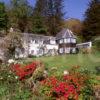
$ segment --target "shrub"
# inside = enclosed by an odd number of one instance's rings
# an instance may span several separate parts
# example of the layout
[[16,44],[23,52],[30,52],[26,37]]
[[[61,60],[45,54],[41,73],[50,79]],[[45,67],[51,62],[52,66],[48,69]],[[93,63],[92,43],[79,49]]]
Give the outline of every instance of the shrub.
[[16,64],[12,66],[12,71],[16,72],[15,73],[19,78],[21,80],[25,79],[25,77],[31,75],[35,70],[38,64],[37,62],[32,62],[32,63],[23,67],[22,68],[20,64]]
[[65,75],[61,77],[63,78],[58,79],[57,77],[53,76],[52,76],[41,82],[42,85],[41,89],[41,93],[42,93],[51,98],[55,98],[57,100],[79,100],[79,96],[82,94],[83,95],[85,94],[85,98],[88,99],[86,98],[88,95],[91,99],[90,95],[93,95],[92,87],[91,86],[93,85],[89,85],[89,82],[86,82],[89,80],[87,76],[84,74],[77,71],[77,68],[79,67],[74,67],[70,72],[69,70],[69,75]]

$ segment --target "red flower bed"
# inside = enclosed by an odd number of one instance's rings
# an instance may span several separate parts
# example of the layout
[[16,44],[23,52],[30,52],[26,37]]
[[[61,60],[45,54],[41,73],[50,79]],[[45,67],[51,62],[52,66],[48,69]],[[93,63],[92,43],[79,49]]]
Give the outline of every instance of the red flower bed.
[[21,80],[25,79],[26,76],[30,75],[34,72],[36,68],[39,64],[39,62],[32,62],[32,63],[23,67],[22,68],[20,64],[17,64],[13,65],[12,70],[12,71],[16,72],[15,73],[19,78]]
[[77,91],[77,87],[76,89],[75,86],[72,84],[68,84],[67,82],[63,81],[56,80],[58,79],[54,77],[51,77],[41,82],[42,84],[43,85],[50,88],[50,93],[46,95],[57,97],[55,98],[58,100],[58,99],[61,100],[68,100],[68,98],[72,98],[76,100],[78,100],[78,95],[79,95]]
[[51,97],[55,97],[56,99],[57,100],[67,100],[72,99],[70,100],[74,99],[72,100],[78,100],[80,93],[82,89],[82,86],[83,88],[85,84],[84,83],[86,79],[85,76],[84,76],[77,72],[73,73],[69,73],[71,74],[63,76],[62,77],[59,81],[56,77],[52,76],[54,77],[50,77],[40,83],[45,87],[49,89],[46,89],[50,91],[44,91],[47,93],[45,94]]

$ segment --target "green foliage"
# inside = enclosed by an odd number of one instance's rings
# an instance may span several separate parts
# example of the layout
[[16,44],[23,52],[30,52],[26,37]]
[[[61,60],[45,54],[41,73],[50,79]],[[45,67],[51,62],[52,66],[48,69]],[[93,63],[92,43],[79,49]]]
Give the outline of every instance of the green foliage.
[[47,29],[45,21],[45,17],[44,16],[46,4],[46,0],[37,0],[36,3],[35,7],[33,11],[33,15],[32,20],[33,18],[33,24],[32,22],[33,26],[33,30],[32,28],[33,32],[33,33],[40,34],[46,34],[47,33]]
[[[7,6],[7,10],[5,13],[5,8],[3,3],[1,3],[1,7],[0,10],[2,7],[2,12],[0,12],[0,17],[1,15],[0,22],[0,27],[4,29],[8,27],[8,28],[13,27],[15,29],[17,29],[21,31],[22,32],[32,32],[36,34],[52,35],[56,35],[61,29],[63,25],[63,15],[64,17],[63,8],[63,0],[36,0],[36,4],[34,8],[34,10],[32,6],[30,6],[30,5],[28,1],[29,0],[10,0],[10,4]],[[7,19],[8,16],[8,21]],[[7,18],[6,16],[7,14]]]
[[100,37],[97,37],[93,42],[94,48],[95,50],[100,51]]
[[[69,19],[65,21],[64,22],[64,27],[69,29],[74,32],[75,35],[80,36],[82,31],[83,23],[78,19],[70,18],[72,19]],[[80,39],[80,38],[79,37],[79,39]]]
[[39,15],[35,15],[33,18],[33,33],[40,34],[46,34],[47,32],[47,30],[44,22],[44,18],[43,17]]
[[88,85],[81,91],[83,92],[82,96],[83,94],[82,100],[89,100],[93,99],[93,90],[90,85]]
[[26,90],[24,90],[20,92],[17,92],[15,98],[14,96],[14,100],[28,100],[31,96],[32,95],[30,91]]
[[91,0],[91,3],[90,1],[89,6],[85,14],[84,26],[83,33],[83,38],[88,41],[92,39],[93,39],[94,36],[96,36],[100,35],[99,31],[100,33],[100,0]]
[[9,27],[13,27],[18,29],[22,32],[29,31],[31,26],[30,20],[31,21],[32,7],[28,4],[27,0],[11,0],[10,4],[10,8],[9,6],[10,9],[8,9],[9,25]]
[[5,7],[4,3],[0,2],[0,30],[4,30],[7,29],[7,22],[8,22],[7,18],[7,14],[5,10]]
[[61,29],[62,25],[63,16],[64,16],[62,9],[63,9],[63,0],[37,0],[34,10],[33,15],[33,32],[43,33],[47,35],[54,35]]
[[48,0],[48,10],[47,14],[48,18],[47,16],[47,20],[48,32],[49,30],[50,34],[55,35],[62,29],[63,23],[62,23],[64,15],[63,10],[63,6],[64,8],[63,3],[64,0]]

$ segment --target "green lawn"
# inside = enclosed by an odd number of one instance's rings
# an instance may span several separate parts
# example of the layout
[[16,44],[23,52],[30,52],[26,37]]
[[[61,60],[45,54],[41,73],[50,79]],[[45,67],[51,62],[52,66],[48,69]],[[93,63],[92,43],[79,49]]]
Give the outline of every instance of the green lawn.
[[92,71],[94,70],[96,66],[100,66],[100,53],[96,53],[94,54],[76,54],[72,55],[74,54],[70,55],[71,54],[65,55],[60,55],[56,56],[46,57],[35,58],[36,60],[40,60],[44,62],[46,65],[46,67],[50,68],[53,67],[57,67],[57,69],[61,71],[62,70],[72,68],[70,67],[78,65],[82,67],[82,68],[86,68]]

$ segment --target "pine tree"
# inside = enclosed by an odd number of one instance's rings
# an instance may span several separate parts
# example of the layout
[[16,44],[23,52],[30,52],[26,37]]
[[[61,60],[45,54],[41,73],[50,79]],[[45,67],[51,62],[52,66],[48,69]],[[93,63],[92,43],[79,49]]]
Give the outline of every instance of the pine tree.
[[62,24],[63,14],[64,16],[62,9],[63,11],[63,0],[37,0],[36,5],[34,11],[35,12],[34,15],[35,17],[33,22],[36,24],[32,26],[35,26],[34,30],[36,29],[37,31],[36,32],[40,31],[40,34],[42,29],[42,32],[47,33],[47,35],[54,35],[58,32],[60,31]]
[[63,23],[62,22],[64,14],[63,11],[63,0],[49,0],[48,7],[49,5],[49,12],[50,10],[48,20],[48,25],[49,29],[48,27],[50,33],[53,35],[56,35],[58,31],[59,32],[61,30]]
[[84,34],[82,34],[84,39],[87,41],[88,41],[94,38],[94,36],[100,35],[100,0],[92,0],[89,4],[89,6],[85,14],[84,26],[83,33]]
[[10,22],[10,26],[16,28],[17,28],[22,32],[28,31],[29,25],[29,20],[32,13],[32,9],[27,0],[11,0],[11,7],[9,11],[8,10],[8,14]]
[[47,33],[47,29],[45,23],[45,19],[46,9],[45,11],[46,4],[46,0],[37,0],[33,13],[33,33],[40,34],[45,34],[46,35]]
[[4,3],[0,2],[0,30],[6,30],[7,28],[7,24],[8,20],[7,19],[7,15],[5,9],[5,7]]

